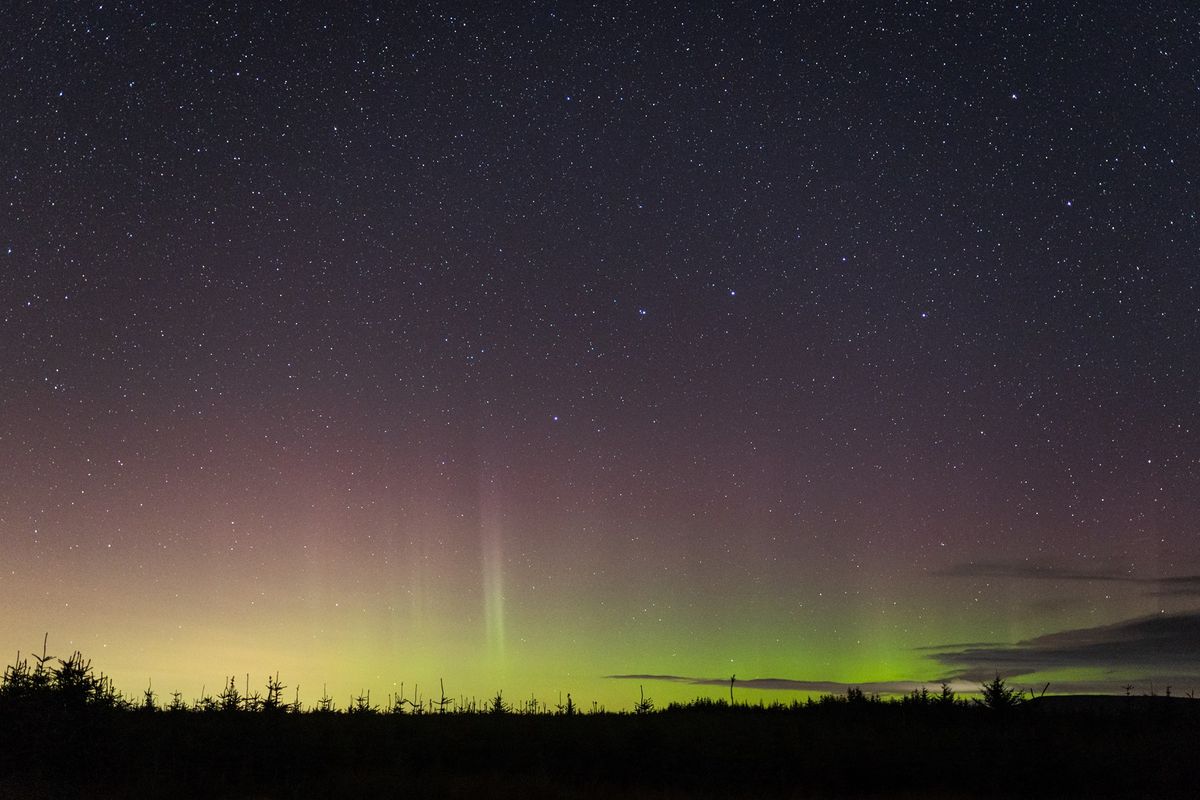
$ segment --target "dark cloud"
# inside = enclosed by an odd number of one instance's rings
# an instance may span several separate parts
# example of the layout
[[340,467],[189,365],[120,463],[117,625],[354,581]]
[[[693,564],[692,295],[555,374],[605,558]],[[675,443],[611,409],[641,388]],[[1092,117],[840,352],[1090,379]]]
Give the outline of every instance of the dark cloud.
[[[923,687],[933,689],[940,685],[940,680],[928,681],[908,680],[850,683],[831,681],[812,681],[776,678],[758,678],[744,680],[738,679],[735,683],[735,689],[775,690],[841,694],[854,687],[868,693],[889,694],[904,694]],[[681,683],[694,686],[729,686],[730,678],[712,678],[648,674],[607,675],[611,679]],[[963,687],[955,685],[956,690],[975,687]]]
[[1046,564],[1018,561],[1003,562],[992,561],[988,562],[970,562],[951,566],[931,573],[941,577],[1030,579],[1035,580],[1102,582],[1117,582],[1146,587],[1150,595],[1191,596],[1200,596],[1200,575],[1193,575],[1162,577],[1145,577],[1109,570],[1082,570]]
[[1200,611],[1179,614],[1162,614],[1129,620],[1110,625],[1069,630],[1045,635],[1008,646],[987,646],[958,648],[932,654],[931,658],[945,666],[958,668],[957,677],[978,680],[997,673],[1013,676],[1064,668],[1093,668],[1145,672],[1181,671],[1193,675],[1200,666]]

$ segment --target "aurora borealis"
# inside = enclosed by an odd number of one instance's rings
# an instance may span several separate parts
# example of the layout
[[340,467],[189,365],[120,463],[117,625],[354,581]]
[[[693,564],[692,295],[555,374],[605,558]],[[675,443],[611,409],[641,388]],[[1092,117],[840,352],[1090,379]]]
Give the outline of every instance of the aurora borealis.
[[727,692],[726,679],[773,679],[745,699],[821,686],[1012,675],[1020,683],[1116,691],[1122,684],[1200,686],[1200,14],[1181,3],[726,4],[348,5],[101,3],[14,8],[0,33],[0,600],[0,647],[83,652],[128,692],[213,689],[228,675],[279,673],[307,699],[446,682],[447,692],[631,705],[640,680],[657,700]]

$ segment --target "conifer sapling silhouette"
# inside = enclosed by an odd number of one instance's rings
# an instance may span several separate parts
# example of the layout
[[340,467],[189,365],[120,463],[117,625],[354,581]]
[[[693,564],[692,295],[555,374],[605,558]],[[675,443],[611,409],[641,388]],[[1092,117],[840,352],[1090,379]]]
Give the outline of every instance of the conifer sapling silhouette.
[[635,706],[635,713],[640,714],[646,714],[651,713],[654,709],[653,699],[645,697],[643,687],[639,684],[639,691],[640,697],[639,701]]
[[498,691],[487,706],[487,712],[491,714],[498,715],[506,714],[511,711],[511,707],[503,701],[502,691]]
[[230,676],[223,690],[216,698],[219,709],[226,712],[235,712],[242,709],[243,702],[243,698],[236,686],[235,678]]
[[993,680],[980,686],[982,697],[976,700],[976,703],[997,711],[1014,708],[1022,704],[1023,700],[1022,692],[1018,689],[1010,688],[998,673]]
[[282,691],[286,687],[280,683],[278,672],[272,679],[269,675],[267,679],[267,692],[261,703],[261,710],[265,712],[278,712],[287,710],[286,704],[281,701]]

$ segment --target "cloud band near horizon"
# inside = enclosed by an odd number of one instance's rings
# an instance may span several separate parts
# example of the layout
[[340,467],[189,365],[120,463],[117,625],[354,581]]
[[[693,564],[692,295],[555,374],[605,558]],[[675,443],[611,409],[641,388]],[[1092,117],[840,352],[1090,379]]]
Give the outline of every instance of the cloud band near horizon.
[[[957,691],[969,691],[998,674],[1009,679],[1063,670],[1105,671],[1106,677],[1055,682],[1055,692],[1121,692],[1129,683],[1186,686],[1200,684],[1200,610],[1174,614],[1161,614],[1130,619],[1112,624],[1057,632],[1010,644],[947,645],[922,649],[931,651],[928,658],[949,670],[946,675],[928,680],[902,680],[849,683],[837,681],[760,678],[734,681],[735,688],[823,693],[841,693],[854,686],[870,693],[901,694],[946,683]],[[652,674],[623,674],[605,676],[612,679],[674,682],[700,686],[728,686],[731,679]]]

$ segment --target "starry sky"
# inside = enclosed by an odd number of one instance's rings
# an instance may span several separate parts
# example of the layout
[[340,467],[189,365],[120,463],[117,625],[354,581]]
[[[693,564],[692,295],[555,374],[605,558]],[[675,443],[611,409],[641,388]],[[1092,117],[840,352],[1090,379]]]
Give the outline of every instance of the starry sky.
[[735,672],[753,701],[856,683],[903,689],[914,681],[1009,676],[1066,689],[1200,682],[1200,12],[1189,3],[1153,0],[1136,7],[1114,2],[319,4],[60,2],[9,9],[0,37],[0,648],[81,650],[128,691],[214,688],[228,675],[279,673],[306,698],[445,681],[448,694],[530,696],[629,707],[641,682],[659,699],[725,693]]

